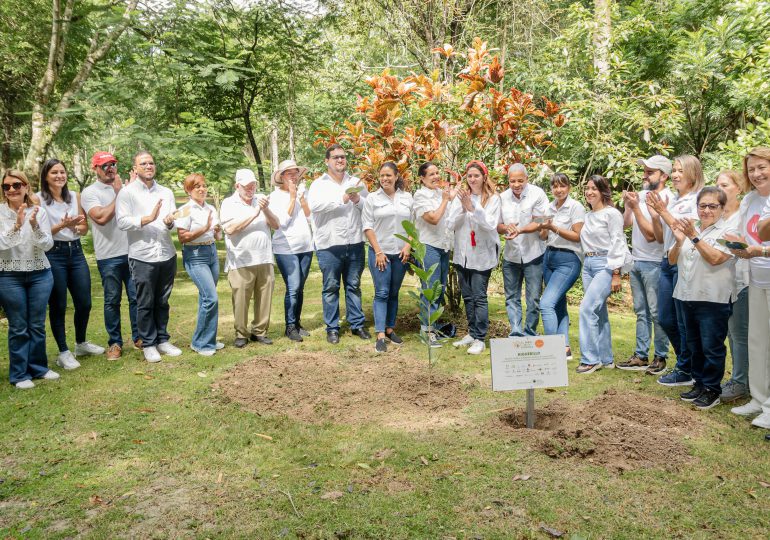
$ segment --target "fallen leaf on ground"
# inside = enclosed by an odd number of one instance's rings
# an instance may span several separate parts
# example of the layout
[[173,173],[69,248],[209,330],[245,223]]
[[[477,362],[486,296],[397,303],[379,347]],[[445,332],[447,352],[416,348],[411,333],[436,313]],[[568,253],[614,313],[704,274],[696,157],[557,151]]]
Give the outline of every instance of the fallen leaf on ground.
[[390,448],[386,448],[380,450],[373,455],[373,459],[379,460],[381,461],[386,459],[394,454],[394,450]]
[[518,474],[513,477],[513,481],[525,481],[530,479],[532,475],[524,474]]
[[429,463],[427,459],[423,456],[419,456],[419,458],[422,464],[427,466]]
[[155,409],[149,408],[140,408],[142,409],[138,409],[137,412],[144,413],[154,413],[156,412]]
[[197,375],[202,378],[208,377],[206,376],[208,375],[204,372],[198,372]]
[[216,483],[218,484],[222,483],[223,478],[223,474],[224,473],[220,472],[217,478]]
[[365,463],[356,463],[357,467],[364,469],[371,469],[371,467],[369,464]]
[[770,483],[763,481],[759,481],[760,486],[764,487],[765,488],[770,488]]
[[90,439],[95,440],[97,439],[97,433],[94,431],[92,431],[89,436]]
[[272,441],[273,439],[274,438],[270,436],[265,434],[257,433],[256,436],[262,438],[266,440]]
[[134,374],[137,375],[143,375],[146,374],[142,371],[135,371]]
[[132,443],[137,444],[144,444],[145,442],[145,441],[138,439],[134,439],[133,438]]
[[89,503],[93,506],[102,506],[104,505],[104,501],[102,499],[99,495],[93,495],[89,497]]
[[149,375],[145,375],[144,378],[146,380],[150,380],[154,379],[154,377]]
[[550,536],[554,538],[559,538],[563,536],[564,532],[558,530],[541,523],[540,525],[540,529]]
[[325,493],[319,498],[326,500],[335,500],[340,498],[344,496],[343,492],[337,491],[332,491],[330,492]]

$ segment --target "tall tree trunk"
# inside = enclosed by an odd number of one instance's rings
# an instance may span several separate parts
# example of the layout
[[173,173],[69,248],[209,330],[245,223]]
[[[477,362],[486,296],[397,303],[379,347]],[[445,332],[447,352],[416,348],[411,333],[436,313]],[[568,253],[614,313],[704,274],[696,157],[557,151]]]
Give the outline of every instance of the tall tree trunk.
[[597,77],[596,81],[597,90],[601,91],[606,85],[609,79],[610,73],[610,45],[612,24],[611,22],[612,0],[594,0],[594,14],[596,22],[596,27],[592,37],[594,52],[594,60],[593,62]]
[[289,154],[291,160],[296,161],[295,148],[295,137],[293,123],[290,118],[289,127],[289,138],[288,142],[289,146]]
[[277,121],[274,121],[270,131],[270,147],[271,151],[272,171],[274,171],[277,169],[279,162],[278,134]]

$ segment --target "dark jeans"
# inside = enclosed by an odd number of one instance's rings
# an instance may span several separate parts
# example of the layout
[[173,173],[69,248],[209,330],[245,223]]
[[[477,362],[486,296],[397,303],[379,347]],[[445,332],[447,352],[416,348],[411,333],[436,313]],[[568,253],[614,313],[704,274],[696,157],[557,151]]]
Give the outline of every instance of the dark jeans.
[[361,277],[365,263],[364,242],[355,244],[334,246],[317,251],[318,262],[323,276],[323,287],[322,294],[324,319],[327,331],[339,331],[340,327],[339,318],[339,302],[340,282],[344,282],[346,306],[346,317],[351,329],[359,329],[364,326],[365,318],[362,310],[361,287]]
[[546,285],[540,300],[540,309],[545,335],[553,335],[560,334],[564,336],[566,345],[569,346],[569,317],[567,309],[567,293],[575,283],[581,272],[581,261],[575,252],[568,250],[558,250],[551,248],[547,248],[544,255],[543,266],[543,277]]
[[50,269],[29,272],[5,271],[0,272],[0,302],[8,319],[8,348],[10,364],[9,373],[10,384],[14,384],[26,380],[42,377],[48,370],[45,329],[46,308],[53,286],[53,278]]
[[[503,259],[502,266],[507,314],[511,328],[510,336],[522,337],[526,335],[532,336],[537,335],[537,328],[540,315],[540,301],[543,279],[543,255],[527,263],[514,263]],[[523,281],[525,285],[526,313],[523,329],[522,326],[522,315],[521,290]]]
[[51,330],[60,352],[69,350],[66,339],[65,320],[67,305],[67,290],[73,298],[75,337],[76,343],[82,343],[86,341],[86,332],[91,310],[91,284],[90,271],[83,252],[80,240],[70,242],[54,241],[54,245],[46,254],[51,266],[51,270],[53,277],[53,287],[49,301],[49,314]]
[[104,317],[105,327],[108,334],[108,345],[118,344],[122,348],[123,344],[121,326],[121,304],[122,294],[124,287],[128,300],[132,338],[134,342],[138,339],[136,297],[136,289],[130,273],[128,257],[125,255],[112,258],[97,260],[97,267],[101,277],[104,299]]
[[[437,264],[435,271],[430,275],[428,285],[432,286],[435,281],[440,281],[442,286],[440,295],[430,306],[430,313],[433,314],[443,303],[448,277],[450,254],[448,250],[445,250],[426,244],[426,251],[424,259],[424,268],[428,269],[435,264]],[[423,306],[427,306],[427,300],[421,296],[421,327],[424,331],[427,326],[423,321],[427,321],[427,309]],[[436,329],[438,320],[433,325]],[[427,285],[423,282],[421,286],[425,287]]]
[[731,305],[711,302],[689,301],[682,301],[682,311],[686,329],[688,351],[692,352],[691,363],[691,373],[696,384],[701,384],[705,387],[718,393],[721,393],[721,382],[725,369],[726,350],[725,341],[728,331],[728,323],[732,310]]
[[285,283],[286,290],[284,298],[285,321],[287,326],[293,325],[296,326],[301,326],[301,314],[304,297],[304,286],[309,274],[312,260],[313,251],[296,254],[275,254],[276,263],[283,279]]
[[658,320],[673,347],[677,358],[676,369],[687,374],[691,374],[691,354],[687,346],[686,331],[683,318],[681,302],[673,298],[673,292],[678,276],[678,270],[676,265],[671,265],[666,256],[661,261],[660,278],[658,286]]
[[149,263],[133,259],[129,259],[131,275],[136,287],[137,297],[137,324],[139,337],[143,343],[143,347],[156,346],[161,343],[169,341],[170,337],[167,331],[170,310],[169,301],[175,278],[177,258],[175,254],[171,259],[161,262]]
[[218,319],[218,296],[216,287],[219,276],[219,261],[216,246],[213,242],[212,244],[196,246],[184,245],[182,250],[184,268],[198,289],[198,310],[196,327],[191,339],[191,345],[194,350],[199,351],[216,350]]
[[384,333],[387,328],[395,328],[398,308],[398,301],[400,288],[407,270],[407,264],[402,263],[398,254],[385,254],[389,261],[384,270],[379,270],[375,264],[376,256],[374,251],[370,246],[368,257],[368,263],[375,289],[373,304],[373,310],[375,331]]
[[487,334],[489,323],[487,289],[492,269],[483,271],[467,269],[459,265],[455,265],[459,283],[465,307],[469,335],[475,339],[484,340]]

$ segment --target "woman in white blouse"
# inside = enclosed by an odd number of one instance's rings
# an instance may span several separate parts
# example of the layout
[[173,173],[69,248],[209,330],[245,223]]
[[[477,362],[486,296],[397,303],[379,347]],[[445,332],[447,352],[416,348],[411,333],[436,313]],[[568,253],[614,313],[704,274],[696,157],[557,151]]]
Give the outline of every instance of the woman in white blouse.
[[682,303],[682,312],[686,331],[687,347],[691,354],[691,372],[694,383],[690,390],[679,395],[682,399],[703,410],[710,409],[720,403],[721,381],[724,374],[726,352],[725,341],[727,335],[735,277],[735,259],[727,248],[716,243],[730,230],[721,216],[728,197],[717,187],[706,187],[701,190],[697,197],[699,225],[695,225],[692,220],[685,218],[677,220],[673,228],[675,243],[668,253],[669,261],[677,264],[679,274],[673,297]]
[[[105,349],[87,341],[86,334],[91,308],[91,285],[90,270],[84,255],[80,237],[86,234],[88,229],[85,213],[81,207],[79,193],[68,190],[67,183],[68,174],[63,163],[56,159],[50,159],[43,164],[40,176],[40,191],[37,195],[49,218],[53,240],[53,246],[47,253],[54,281],[54,285],[49,302],[49,320],[53,336],[59,349],[56,364],[67,370],[79,368],[80,364],[75,357],[79,356],[105,353]],[[68,349],[65,327],[68,290],[72,298],[74,307],[75,348],[74,354]]]
[[206,179],[203,175],[195,173],[187,176],[183,184],[185,191],[190,197],[189,201],[175,212],[175,223],[182,248],[184,268],[196,286],[199,292],[197,322],[191,341],[191,348],[203,356],[211,356],[218,350],[224,348],[224,343],[216,341],[218,322],[218,303],[217,284],[219,276],[219,261],[215,241],[223,238],[216,208],[205,202],[207,191]]
[[501,203],[494,184],[489,178],[488,169],[481,161],[473,160],[466,166],[465,185],[459,189],[451,205],[447,221],[450,228],[455,231],[453,261],[457,274],[468,323],[468,334],[452,344],[456,347],[468,347],[468,354],[481,354],[485,349],[485,340],[489,324],[487,290],[491,273],[498,263],[500,241],[497,229],[500,213]]
[[285,335],[292,341],[300,342],[310,334],[301,325],[301,315],[303,303],[305,283],[309,275],[313,254],[313,239],[309,221],[310,211],[305,192],[305,186],[301,179],[307,170],[304,166],[299,168],[293,160],[284,160],[273,173],[271,179],[276,188],[269,196],[269,208],[279,219],[279,228],[275,230],[271,241],[277,266],[285,283],[284,308],[285,312]]
[[57,373],[48,369],[45,330],[46,308],[53,285],[53,278],[45,251],[53,246],[48,217],[45,210],[36,205],[39,201],[31,194],[28,180],[23,172],[11,168],[3,175],[0,209],[0,303],[8,319],[8,348],[10,364],[9,373],[10,383],[21,389],[29,389],[35,386],[31,379],[38,378],[52,380],[60,378]]
[[398,296],[407,268],[411,249],[410,245],[395,237],[396,234],[406,235],[401,222],[411,219],[413,199],[411,194],[403,190],[403,181],[396,165],[392,162],[386,162],[379,168],[379,177],[380,189],[366,197],[362,215],[363,230],[369,244],[368,265],[373,279],[375,290],[373,305],[374,322],[377,335],[375,349],[378,353],[387,352],[387,340],[396,344],[401,344],[402,340],[394,331],[398,308]]
[[590,211],[586,213],[583,227],[580,234],[580,240],[585,259],[582,274],[584,296],[579,309],[579,340],[581,352],[581,359],[576,372],[582,374],[591,373],[603,367],[614,368],[610,322],[608,317],[607,300],[611,292],[618,292],[621,288],[621,271],[628,253],[624,231],[624,222],[622,214],[612,205],[611,191],[607,179],[599,175],[592,175],[587,182],[584,192],[586,202],[590,207]]
[[566,295],[579,277],[581,269],[581,252],[580,235],[585,217],[585,208],[577,201],[570,197],[570,180],[564,173],[557,173],[552,176],[550,183],[554,199],[551,203],[548,212],[548,219],[541,225],[540,236],[546,243],[543,265],[543,273],[545,288],[540,299],[540,309],[545,335],[562,334],[565,339],[567,360],[572,360],[572,355],[569,340],[569,320]]

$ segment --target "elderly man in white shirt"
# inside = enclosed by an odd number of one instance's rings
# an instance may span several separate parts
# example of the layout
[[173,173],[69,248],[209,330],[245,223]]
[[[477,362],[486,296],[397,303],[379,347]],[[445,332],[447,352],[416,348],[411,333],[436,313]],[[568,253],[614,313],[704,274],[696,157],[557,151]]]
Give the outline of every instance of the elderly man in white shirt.
[[361,214],[368,191],[360,180],[346,172],[347,164],[345,151],[338,143],[327,147],[326,156],[327,172],[312,183],[308,193],[308,201],[315,229],[315,243],[319,266],[323,275],[323,311],[328,343],[338,344],[340,327],[339,298],[340,281],[344,282],[346,303],[346,317],[352,333],[367,341],[371,336],[364,326],[365,322],[362,306],[360,282],[365,263],[364,242]]
[[[548,197],[542,189],[529,183],[527,171],[523,164],[517,163],[510,166],[508,173],[509,189],[501,194],[501,215],[498,232],[506,237],[502,264],[506,302],[506,309],[511,328],[510,336],[536,335],[538,322],[540,317],[539,300],[542,292],[544,243],[539,234],[540,226],[549,206]],[[525,282],[526,310],[526,320],[522,328],[521,290],[522,282]]]
[[[268,345],[273,341],[266,335],[269,327],[274,279],[273,259],[270,229],[278,229],[280,225],[278,217],[270,210],[268,196],[256,193],[256,177],[251,169],[238,169],[235,176],[235,193],[223,201],[220,210],[220,221],[226,236],[226,255],[225,268],[231,288],[236,338],[234,342],[234,347],[243,348],[249,340]],[[250,325],[248,319],[249,307],[253,296],[253,318]]]
[[133,164],[137,179],[121,190],[116,199],[115,211],[119,228],[127,232],[129,265],[137,293],[137,324],[139,339],[141,339],[145,360],[153,363],[161,360],[160,354],[171,356],[181,356],[181,350],[172,344],[167,329],[170,308],[169,301],[175,278],[177,254],[171,236],[176,206],[173,192],[169,188],[162,186],[155,180],[156,168],[152,154],[140,151],[134,157]]

